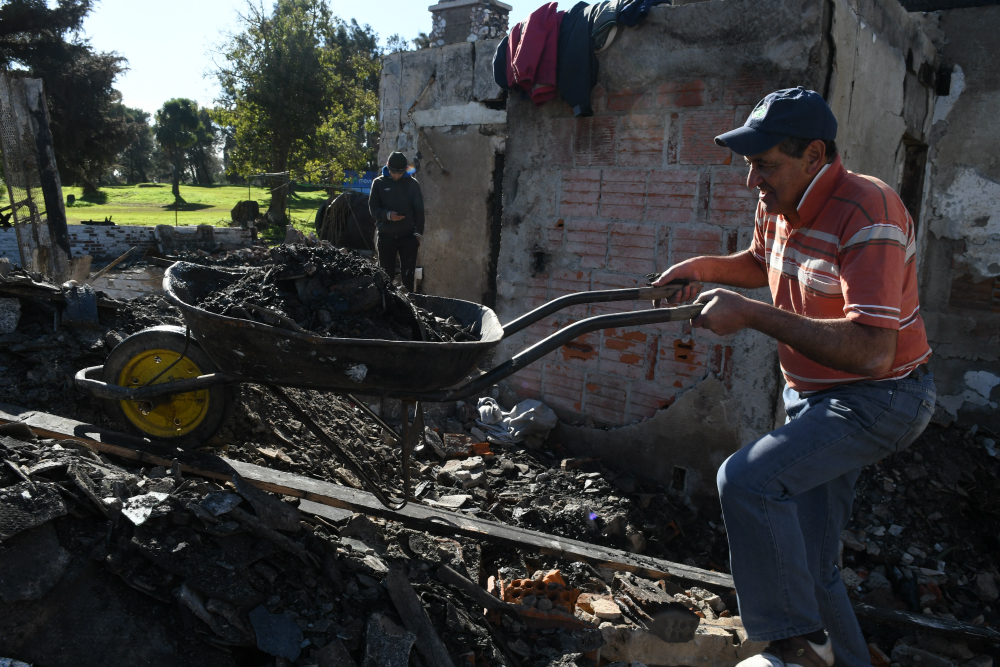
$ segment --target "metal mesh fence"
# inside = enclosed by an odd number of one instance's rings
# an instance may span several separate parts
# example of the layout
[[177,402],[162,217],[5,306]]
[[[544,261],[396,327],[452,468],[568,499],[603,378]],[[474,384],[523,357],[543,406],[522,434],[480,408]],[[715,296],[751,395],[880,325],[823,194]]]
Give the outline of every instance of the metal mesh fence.
[[1,215],[11,214],[10,221],[14,224],[21,256],[21,262],[24,269],[33,270],[31,248],[40,246],[42,241],[38,236],[44,220],[44,199],[41,187],[37,149],[29,118],[22,80],[5,75],[0,75],[0,144],[2,144],[3,164],[9,197],[8,210],[0,210]]

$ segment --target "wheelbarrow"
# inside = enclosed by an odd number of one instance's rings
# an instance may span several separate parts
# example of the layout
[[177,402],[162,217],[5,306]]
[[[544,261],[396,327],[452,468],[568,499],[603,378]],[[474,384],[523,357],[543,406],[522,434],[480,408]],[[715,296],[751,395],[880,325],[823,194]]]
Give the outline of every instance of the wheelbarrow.
[[[477,371],[479,363],[502,341],[547,316],[571,306],[602,302],[667,299],[687,282],[659,286],[571,293],[553,300],[502,326],[492,309],[463,300],[410,293],[412,302],[442,318],[454,317],[464,327],[472,325],[476,342],[433,342],[338,338],[302,333],[264,323],[212,313],[195,305],[200,299],[236,281],[243,272],[179,262],[167,269],[163,282],[167,300],[180,310],[187,327],[157,326],[131,335],[114,348],[104,365],[81,369],[74,378],[78,390],[104,400],[107,412],[153,439],[200,443],[212,437],[235,407],[233,385],[245,382],[266,385],[317,438],[341,457],[345,464],[384,505],[399,510],[409,499],[409,452],[424,437],[422,402],[452,402],[480,392],[583,334],[597,330],[687,320],[699,315],[702,306],[695,305],[607,314],[583,319],[564,327],[486,372]],[[403,409],[402,455],[403,497],[400,502],[389,499],[345,450],[325,432],[283,388],[287,387],[325,391],[344,396],[392,435],[394,430],[354,394],[400,399],[414,408],[413,423]]]

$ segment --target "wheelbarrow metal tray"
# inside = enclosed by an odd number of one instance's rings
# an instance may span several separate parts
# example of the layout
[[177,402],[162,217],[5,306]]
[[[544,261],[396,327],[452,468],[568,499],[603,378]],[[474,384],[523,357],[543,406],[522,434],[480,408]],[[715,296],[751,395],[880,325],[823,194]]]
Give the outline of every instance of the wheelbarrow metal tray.
[[163,282],[167,297],[181,312],[193,336],[221,371],[248,381],[293,387],[362,393],[435,391],[453,386],[466,377],[503,338],[503,329],[493,310],[471,302],[435,296],[410,294],[413,303],[443,318],[452,316],[464,326],[473,324],[473,332],[481,340],[474,342],[418,342],[341,338],[308,335],[269,325],[212,313],[195,305],[198,300],[238,279],[243,271],[223,270],[179,261],[166,271]]

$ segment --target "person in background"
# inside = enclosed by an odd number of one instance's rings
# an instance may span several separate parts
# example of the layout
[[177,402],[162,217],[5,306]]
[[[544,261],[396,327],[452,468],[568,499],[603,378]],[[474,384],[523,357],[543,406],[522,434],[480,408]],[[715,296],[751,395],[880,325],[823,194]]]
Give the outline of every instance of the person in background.
[[396,258],[399,257],[402,284],[410,292],[414,291],[414,279],[417,255],[424,228],[424,208],[422,194],[419,183],[409,174],[407,159],[401,152],[392,152],[381,175],[372,182],[368,208],[376,223],[376,247],[380,267],[394,280],[396,272]]

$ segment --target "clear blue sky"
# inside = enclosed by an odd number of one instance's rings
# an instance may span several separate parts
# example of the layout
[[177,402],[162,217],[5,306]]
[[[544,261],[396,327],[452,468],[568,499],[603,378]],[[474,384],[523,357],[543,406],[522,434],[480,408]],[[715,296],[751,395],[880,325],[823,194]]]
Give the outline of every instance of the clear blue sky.
[[[117,79],[116,88],[122,92],[124,104],[154,113],[165,100],[175,97],[187,97],[210,106],[218,91],[213,79],[207,75],[212,68],[212,48],[221,42],[224,31],[236,28],[236,14],[246,4],[244,0],[101,0],[86,20],[84,28],[94,47],[101,51],[115,51],[129,60],[130,70]],[[425,0],[329,0],[335,14],[348,21],[353,18],[363,25],[370,25],[384,44],[387,37],[397,33],[408,39],[431,29],[431,16],[427,9],[433,2]],[[520,21],[544,0],[505,0],[512,7],[511,22]],[[265,6],[271,6],[271,0],[265,0]],[[564,2],[567,7],[574,3]]]

